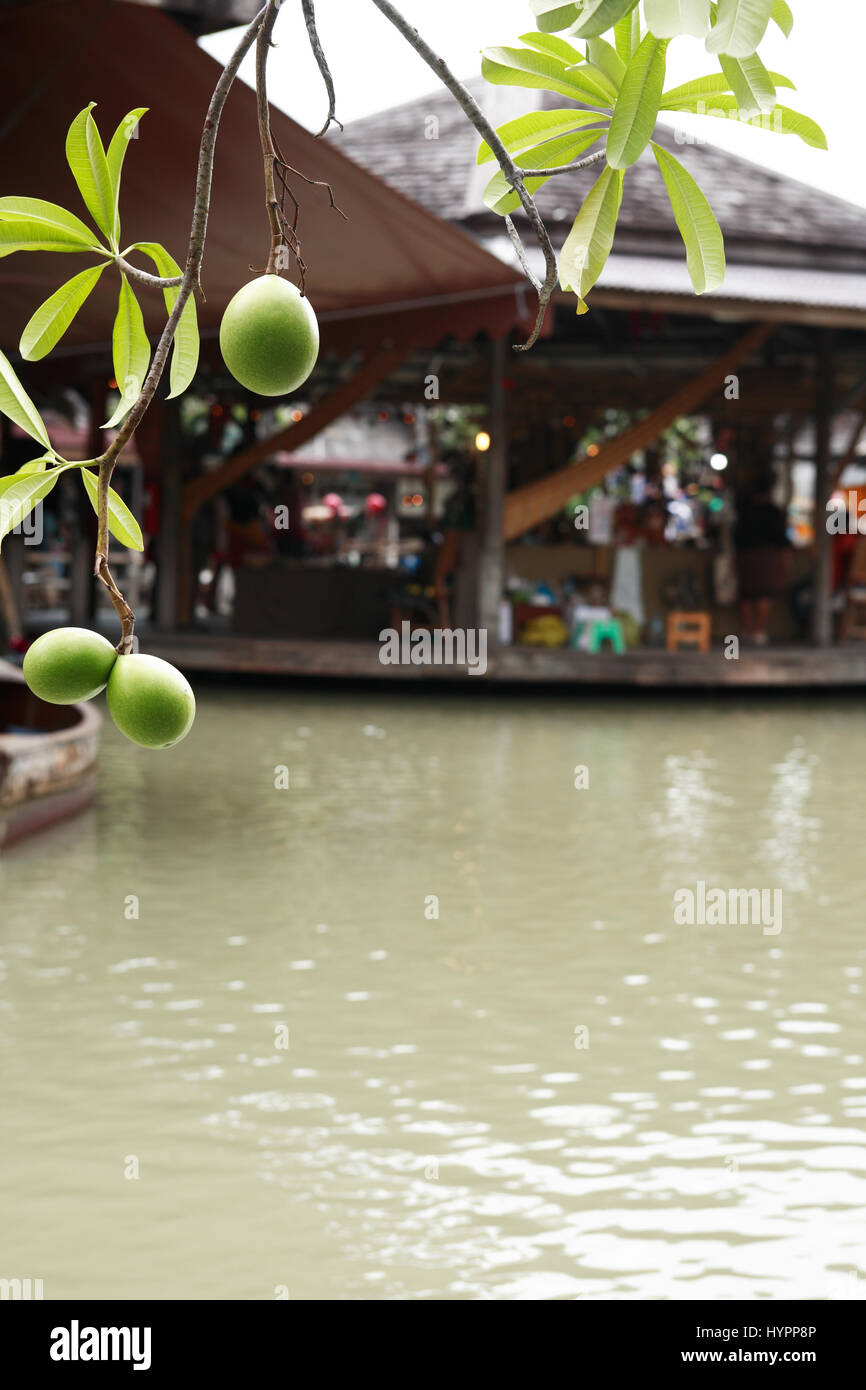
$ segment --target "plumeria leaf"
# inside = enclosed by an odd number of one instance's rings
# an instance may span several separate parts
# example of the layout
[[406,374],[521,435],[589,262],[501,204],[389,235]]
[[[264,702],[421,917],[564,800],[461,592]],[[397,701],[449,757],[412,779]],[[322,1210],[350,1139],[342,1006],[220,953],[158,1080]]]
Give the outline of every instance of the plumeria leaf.
[[[185,304],[174,336],[170,376],[170,399],[183,393],[193,380],[198,366],[200,344],[195,299],[191,294]],[[160,243],[136,243],[135,248],[152,258],[160,277],[169,278],[182,274],[178,264]],[[176,301],[178,288],[168,288],[163,291],[166,308],[170,315]]]
[[560,254],[560,282],[563,290],[572,290],[578,297],[578,314],[587,312],[585,297],[598,279],[611,251],[623,190],[624,172],[607,166],[587,196],[577,216]]
[[616,88],[600,70],[586,63],[569,66],[551,54],[543,54],[526,49],[495,47],[482,50],[482,74],[491,84],[544,89],[590,105],[612,106],[617,96]]
[[0,199],[0,257],[18,250],[50,250],[68,252],[96,250],[105,254],[105,250],[91,229],[77,217],[56,204],[44,200],[25,197],[9,196]]
[[14,474],[10,484],[9,479],[0,479],[0,545],[6,536],[20,526],[34,508],[53,488],[62,469],[52,469],[45,472],[24,475]]
[[125,276],[122,275],[118,309],[114,325],[112,341],[114,373],[121,395],[120,401],[111,417],[101,428],[112,428],[123,418],[139,395],[150,361],[150,347],[145,330],[141,310]]
[[651,33],[657,37],[670,39],[681,35],[689,35],[701,38],[706,36],[710,27],[710,0],[644,0],[644,10],[647,25]]
[[582,38],[598,37],[614,26],[634,8],[638,0],[584,0],[577,19],[570,29],[570,33]]
[[[713,97],[719,94],[731,93],[732,89],[727,77],[722,72],[695,79],[665,92],[662,99],[661,110],[684,109],[692,110],[691,101],[702,98]],[[771,71],[768,75],[775,88],[781,87],[794,90],[794,84],[789,78]]]
[[[140,527],[133,514],[115,489],[109,488],[108,524],[111,534],[126,547],[139,551],[144,549],[143,539]],[[81,475],[84,485],[94,510],[98,515],[98,480],[96,475],[87,468],[82,468]]]
[[[531,148],[537,147],[541,141],[563,135],[580,127],[596,123],[602,118],[598,112],[565,108],[556,110],[531,112],[506,123],[497,128],[497,133],[508,151],[513,156]],[[477,157],[477,164],[489,162],[495,158],[486,142],[481,144]]]
[[706,40],[707,51],[716,54],[724,54],[734,58],[746,59],[754,54],[766,31],[773,9],[773,0],[718,0],[716,21]]
[[553,35],[532,32],[520,35],[520,41],[528,46],[542,53],[551,55],[570,65],[577,64],[583,60],[583,56],[579,51],[566,41]]
[[29,435],[35,439],[47,449],[52,448],[44,423],[35,406],[27,394],[6,356],[0,350],[0,410]]
[[106,157],[114,205],[113,234],[116,244],[119,244],[120,233],[119,200],[120,183],[123,163],[129,142],[137,138],[139,121],[149,108],[141,107],[130,111],[119,124],[110,142]]
[[95,103],[91,102],[71,123],[66,140],[67,160],[84,202],[96,224],[108,239],[112,249],[118,249],[114,234],[115,208],[111,176],[101,138],[91,113]]
[[539,30],[546,33],[554,33],[567,28],[576,21],[581,6],[581,0],[576,3],[563,3],[559,0],[529,0]]
[[696,293],[701,294],[716,288],[723,282],[725,274],[725,256],[722,232],[706,198],[691,175],[675,157],[653,141],[652,149],[662,174],[677,224],[686,249],[688,270]]
[[640,19],[640,10],[637,5],[634,10],[615,24],[614,34],[616,51],[622,60],[627,64],[639,46],[642,38]]
[[648,33],[629,63],[617,99],[607,138],[607,162],[614,168],[624,169],[634,164],[649,142],[657,121],[664,85],[667,41],[657,39]]
[[790,7],[785,0],[774,0],[771,17],[772,19],[782,31],[785,37],[789,37],[794,25],[794,17]]
[[34,312],[22,333],[19,348],[22,357],[27,360],[39,360],[48,354],[64,334],[106,268],[107,261],[100,265],[83,271],[70,279],[53,294]]
[[720,65],[738,102],[739,108],[744,118],[771,111],[776,104],[776,89],[772,78],[756,53],[743,59],[720,55]]

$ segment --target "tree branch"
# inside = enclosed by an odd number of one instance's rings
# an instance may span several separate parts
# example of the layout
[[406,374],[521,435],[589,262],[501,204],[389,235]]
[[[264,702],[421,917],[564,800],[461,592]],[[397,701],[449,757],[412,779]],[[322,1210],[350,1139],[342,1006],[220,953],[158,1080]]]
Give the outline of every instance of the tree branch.
[[522,169],[523,178],[534,177],[547,177],[576,172],[590,167],[606,159],[606,150],[599,150],[588,156],[571,164],[551,168],[529,169]]
[[516,165],[499,136],[464,85],[454,76],[442,57],[436,54],[389,0],[371,0],[381,13],[392,23],[456,99],[470,121],[494,154],[508,182],[518,195],[544,255],[546,268],[545,278],[538,290],[539,306],[535,325],[527,341],[514,350],[526,352],[538,339],[547,309],[558,282],[558,269],[556,257],[549,235],[532,196],[527,191],[524,184],[525,172]]
[[118,652],[125,653],[131,647],[134,617],[113,580],[108,564],[109,554],[108,506],[110,482],[118,456],[133,434],[155,395],[182,312],[191,293],[198,287],[208,221],[215,144],[221,114],[240,64],[256,39],[270,7],[270,3],[262,7],[246,30],[221,75],[212,95],[202,132],[197,173],[195,197],[186,265],[174,305],[158,342],[139,396],[133,404],[117,434],[103,454],[95,462],[98,466],[98,533],[94,572],[107,589],[122,624],[122,634]]
[[327,91],[329,103],[327,118],[325,124],[317,134],[318,138],[326,134],[332,122],[342,131],[344,125],[336,118],[335,111],[336,99],[333,79],[318,35],[314,4],[314,0],[302,0],[302,8],[311,48]]
[[115,255],[114,260],[115,265],[130,278],[148,287],[163,289],[176,287],[182,284],[183,276],[167,277],[159,277],[132,265],[120,255]]

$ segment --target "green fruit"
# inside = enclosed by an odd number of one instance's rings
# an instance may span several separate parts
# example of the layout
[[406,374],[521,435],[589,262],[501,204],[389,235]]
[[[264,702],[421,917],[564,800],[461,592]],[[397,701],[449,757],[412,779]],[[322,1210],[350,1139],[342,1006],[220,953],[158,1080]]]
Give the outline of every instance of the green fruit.
[[117,658],[117,653],[108,640],[96,632],[76,627],[66,627],[51,631],[38,638],[28,649],[23,661],[23,673],[30,690],[41,699],[52,704],[67,704],[91,699],[105,688]]
[[106,695],[109,711],[118,729],[133,742],[147,748],[167,748],[179,742],[191,728],[195,715],[195,700],[193,692],[183,675],[169,663],[155,656],[137,653],[118,656],[109,680]]
[[319,331],[315,315],[307,299],[301,295],[294,285],[274,274],[267,274],[248,283],[232,298],[223,315],[220,330],[220,346],[226,366],[239,383],[257,394],[271,396],[284,395],[296,389],[309,377],[316,363],[319,347]]

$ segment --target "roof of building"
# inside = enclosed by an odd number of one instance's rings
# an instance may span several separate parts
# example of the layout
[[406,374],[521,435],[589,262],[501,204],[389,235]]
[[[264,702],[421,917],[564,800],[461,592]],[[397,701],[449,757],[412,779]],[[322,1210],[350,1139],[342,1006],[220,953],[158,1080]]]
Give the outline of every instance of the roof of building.
[[[866,273],[866,209],[755,164],[709,143],[684,144],[682,133],[660,122],[654,138],[675,155],[695,177],[711,203],[724,231],[729,262]],[[476,168],[477,135],[448,91],[442,90],[349,124],[342,135],[332,136],[341,149],[413,198],[474,231],[482,239],[503,234],[502,219],[482,206],[482,190],[494,167]],[[632,253],[645,257],[682,256],[682,248],[663,182],[649,149],[627,174],[614,249],[621,255]],[[598,169],[552,177],[535,196],[554,243],[561,244]],[[507,90],[507,104],[502,102],[503,91],[478,78],[466,83],[495,125],[531,109],[536,97],[541,108],[578,106],[563,96],[523,89]]]

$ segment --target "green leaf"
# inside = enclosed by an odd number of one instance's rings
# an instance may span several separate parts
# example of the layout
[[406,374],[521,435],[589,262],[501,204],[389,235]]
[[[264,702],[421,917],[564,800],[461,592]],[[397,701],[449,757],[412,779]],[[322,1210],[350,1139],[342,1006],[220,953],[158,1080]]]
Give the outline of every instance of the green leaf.
[[631,14],[618,21],[614,31],[616,51],[622,60],[627,64],[639,46],[642,38],[640,20],[640,9],[636,6]]
[[741,113],[746,118],[756,115],[763,111],[771,111],[776,104],[776,90],[772,78],[756,53],[744,59],[720,55],[720,65],[738,102]]
[[[13,475],[11,485],[3,487],[0,491],[0,546],[5,537],[22,523],[34,508],[53,488],[62,469],[52,469],[47,472],[27,475]],[[3,479],[1,483],[6,484],[9,479]]]
[[665,62],[667,42],[648,34],[629,63],[614,110],[607,139],[607,161],[614,168],[624,169],[634,163],[649,143],[657,120],[665,79]]
[[664,180],[676,221],[686,249],[688,270],[696,293],[701,294],[716,288],[723,282],[725,274],[725,256],[723,236],[708,201],[691,175],[671,154],[653,141],[652,148]]
[[48,354],[64,334],[104,271],[107,262],[93,268],[82,271],[63,285],[34,312],[22,333],[19,348],[22,357],[26,360],[39,360]]
[[598,37],[614,26],[636,6],[638,0],[585,0],[576,22],[572,26],[569,32],[573,35],[583,38]]
[[627,64],[607,41],[601,38],[596,38],[588,41],[587,47],[588,59],[595,66],[603,71],[618,92],[624,78]]
[[55,456],[51,453],[47,453],[32,460],[26,463],[19,468],[15,476],[44,472],[48,466],[54,463]]
[[[194,378],[198,365],[200,345],[195,298],[190,294],[185,304],[174,336],[170,374],[170,399],[183,393]],[[182,274],[178,264],[160,243],[136,243],[135,248],[152,258],[160,277],[169,278]],[[168,288],[163,291],[167,312],[171,313],[179,292],[177,288]]]
[[701,38],[706,36],[710,27],[710,0],[643,0],[646,22],[650,32],[657,37],[670,39],[683,34]]
[[[0,223],[10,223],[29,227],[28,238],[52,242],[46,249],[105,250],[91,229],[77,217],[60,206],[44,200],[26,197],[9,196],[0,198]],[[56,242],[70,243],[69,247],[52,244]]]
[[[703,97],[713,97],[717,95],[731,92],[731,86],[724,73],[717,73],[689,81],[664,93],[660,110],[692,109],[690,102]],[[795,89],[792,81],[780,74],[772,72],[768,74],[775,87]]]
[[114,233],[115,207],[111,177],[102,141],[91,113],[95,103],[91,102],[71,123],[66,140],[66,152],[67,160],[84,202],[97,225],[106,236],[113,250],[118,248]]
[[5,355],[0,350],[0,410],[28,434],[47,449],[51,448],[50,441],[44,424],[35,406],[25,391],[14,370]]
[[740,111],[736,98],[727,94],[719,94],[708,101],[702,98],[696,98],[677,106],[677,110],[712,117],[740,121],[757,129],[779,134],[793,134],[814,148],[827,149],[827,138],[820,126],[809,117],[777,104],[771,112],[745,118]]
[[127,412],[139,395],[150,362],[150,347],[145,330],[141,310],[125,276],[122,275],[118,309],[114,325],[112,340],[114,373],[121,395],[120,402],[111,417],[101,428],[113,428]]
[[63,233],[41,224],[28,222],[3,220],[0,224],[0,258],[21,251],[48,251],[68,253],[81,253],[89,249],[80,242],[66,239]]
[[106,158],[112,193],[114,210],[112,228],[115,244],[119,244],[120,233],[119,202],[120,181],[123,163],[129,141],[137,137],[138,123],[149,108],[141,107],[130,111],[119,124],[110,142]]
[[706,40],[706,51],[735,58],[746,59],[754,54],[766,31],[773,8],[773,0],[719,0],[716,22]]
[[589,65],[581,64],[568,67],[560,59],[523,49],[496,47],[482,50],[482,74],[491,84],[545,89],[591,105],[612,105],[616,98],[616,90],[605,76],[597,68],[587,72]]
[[560,282],[564,291],[572,290],[578,297],[578,313],[586,312],[585,297],[596,282],[609,256],[613,241],[623,190],[624,172],[607,166],[587,196],[577,216],[560,254]]
[[785,0],[774,0],[771,17],[772,19],[782,31],[785,37],[789,37],[794,25],[794,17],[790,7]]
[[[538,146],[541,140],[558,136],[587,125],[596,123],[604,118],[597,111],[582,111],[572,108],[565,108],[547,111],[534,111],[505,123],[496,131],[509,153],[516,155],[527,149]],[[493,160],[494,156],[487,142],[482,142],[476,159],[479,165]]]
[[576,49],[564,40],[554,36],[541,33],[527,33],[520,36],[520,41],[529,47],[545,54],[549,54],[559,59],[569,65],[580,63],[583,59],[583,55]]
[[[561,167],[579,158],[602,134],[602,130],[590,130],[563,137],[526,151],[516,162],[523,168],[550,168]],[[521,205],[519,196],[511,187],[502,171],[497,171],[485,188],[483,198],[485,204],[498,214],[503,216],[517,210]],[[550,175],[525,179],[525,186],[528,192],[533,193],[545,183]]]
[[[141,529],[133,514],[116,491],[110,487],[109,495],[108,522],[110,533],[126,547],[142,552],[144,547]],[[98,477],[87,468],[83,468],[80,474],[94,510],[98,515]]]
[[548,33],[560,31],[570,26],[576,20],[580,7],[580,3],[562,3],[562,0],[529,0],[539,30]]

